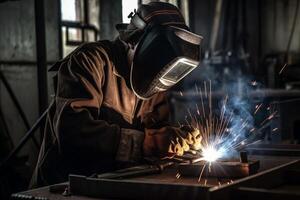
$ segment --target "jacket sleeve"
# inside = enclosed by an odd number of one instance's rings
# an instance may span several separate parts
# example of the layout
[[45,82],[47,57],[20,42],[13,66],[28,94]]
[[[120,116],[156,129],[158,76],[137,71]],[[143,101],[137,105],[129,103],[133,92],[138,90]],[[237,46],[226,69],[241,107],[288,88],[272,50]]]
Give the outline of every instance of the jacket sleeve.
[[149,108],[151,108],[150,111],[145,111],[141,114],[142,118],[142,122],[144,125],[146,130],[151,129],[158,129],[167,126],[169,126],[169,106],[166,94],[164,91],[163,93],[159,93],[154,96],[150,101],[146,102],[145,103],[144,107]]
[[153,104],[152,111],[144,115],[143,120],[145,124],[145,130],[144,151],[144,155],[147,156],[152,155],[156,156],[160,156],[164,155],[168,153],[169,147],[173,142],[178,143],[177,138],[186,137],[186,134],[191,131],[185,127],[178,127],[170,125],[169,116],[169,107],[167,99],[165,93],[161,93],[154,99]]
[[53,123],[54,131],[57,135],[60,153],[64,156],[71,156],[79,160],[93,159],[102,158],[113,159],[116,155],[120,139],[120,127],[116,124],[110,124],[105,121],[97,119],[103,99],[102,86],[104,82],[104,72],[105,62],[102,58],[105,53],[103,49],[99,48],[92,49],[82,49],[70,55],[61,65],[58,74],[56,97],[56,112],[53,119]]

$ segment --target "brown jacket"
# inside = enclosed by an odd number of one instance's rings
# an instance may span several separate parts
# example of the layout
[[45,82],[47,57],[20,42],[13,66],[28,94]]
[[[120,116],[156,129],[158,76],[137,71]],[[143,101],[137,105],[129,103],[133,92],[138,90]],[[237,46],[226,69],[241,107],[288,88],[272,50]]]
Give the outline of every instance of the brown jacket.
[[31,186],[39,186],[66,181],[69,173],[89,175],[96,172],[102,172],[113,170],[116,166],[115,158],[120,140],[120,132],[121,128],[126,128],[135,129],[143,131],[151,131],[166,125],[168,118],[168,109],[165,96],[163,93],[155,95],[152,99],[145,101],[138,99],[130,88],[129,80],[130,68],[127,63],[126,51],[124,45],[118,40],[113,42],[105,41],[85,44],[78,48],[68,56],[54,65],[54,69],[58,71],[55,77],[55,98],[54,102],[51,106],[48,114],[42,146],[39,156],[37,166],[32,179]]

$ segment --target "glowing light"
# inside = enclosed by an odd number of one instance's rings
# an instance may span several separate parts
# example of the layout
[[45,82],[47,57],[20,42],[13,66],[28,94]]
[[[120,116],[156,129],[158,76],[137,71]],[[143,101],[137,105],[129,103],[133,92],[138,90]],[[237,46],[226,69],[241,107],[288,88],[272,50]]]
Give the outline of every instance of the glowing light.
[[76,15],[75,0],[61,0],[61,5],[62,3],[61,8],[62,18],[63,20],[76,21]]
[[138,1],[136,0],[122,0],[122,19],[123,23],[130,23],[130,18],[128,18],[128,15],[138,7]]
[[217,160],[217,159],[221,157],[221,153],[213,147],[211,146],[208,147],[203,149],[202,152],[203,159],[208,162],[213,162]]

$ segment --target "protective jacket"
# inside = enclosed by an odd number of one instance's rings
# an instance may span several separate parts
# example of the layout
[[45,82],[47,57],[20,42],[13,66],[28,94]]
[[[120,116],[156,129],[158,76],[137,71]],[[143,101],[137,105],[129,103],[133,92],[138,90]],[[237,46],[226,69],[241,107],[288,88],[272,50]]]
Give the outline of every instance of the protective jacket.
[[117,167],[116,160],[116,156],[120,140],[120,133],[122,128],[134,129],[146,132],[151,132],[166,125],[168,118],[168,108],[165,93],[159,93],[149,100],[142,100],[138,99],[131,89],[129,82],[130,66],[128,65],[126,49],[124,44],[118,39],[112,42],[108,41],[101,41],[82,45],[65,58],[54,65],[52,69],[58,71],[54,78],[55,98],[49,109],[44,133],[44,137],[37,164],[31,183],[32,187],[52,184],[65,181],[70,173],[76,174],[89,175],[112,170]]

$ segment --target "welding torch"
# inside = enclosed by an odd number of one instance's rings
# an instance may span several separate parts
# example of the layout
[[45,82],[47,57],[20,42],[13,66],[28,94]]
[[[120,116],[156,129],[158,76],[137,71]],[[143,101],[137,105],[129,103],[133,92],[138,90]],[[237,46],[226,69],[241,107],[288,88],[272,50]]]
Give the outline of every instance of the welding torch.
[[201,161],[201,158],[197,157],[198,156],[187,155],[179,156],[175,155],[171,155],[160,159],[159,160],[151,158],[144,158],[146,159],[144,160],[151,164],[148,164],[140,165],[123,169],[107,173],[105,173],[97,175],[97,178],[106,179],[118,179],[131,178],[141,176],[156,174],[160,173],[167,168],[179,163],[192,164]]
[[148,164],[136,166],[119,170],[113,172],[101,174],[97,175],[97,178],[106,179],[118,179],[129,178],[146,175],[157,174],[161,173],[164,169],[173,165],[174,165],[174,162],[170,161],[166,161],[168,162],[161,162],[157,164],[147,165]]

